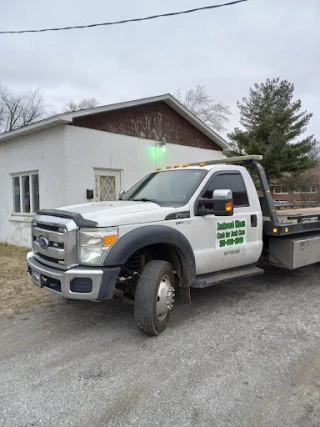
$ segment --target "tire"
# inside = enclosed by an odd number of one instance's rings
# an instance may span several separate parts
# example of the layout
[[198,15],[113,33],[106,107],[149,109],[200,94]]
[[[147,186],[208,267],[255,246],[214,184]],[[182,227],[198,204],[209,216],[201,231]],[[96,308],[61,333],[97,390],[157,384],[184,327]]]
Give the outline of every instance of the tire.
[[135,295],[134,306],[134,317],[137,328],[142,332],[149,336],[156,336],[165,330],[169,321],[172,306],[174,299],[174,278],[172,266],[167,262],[159,260],[154,260],[147,263],[142,272],[139,278]]

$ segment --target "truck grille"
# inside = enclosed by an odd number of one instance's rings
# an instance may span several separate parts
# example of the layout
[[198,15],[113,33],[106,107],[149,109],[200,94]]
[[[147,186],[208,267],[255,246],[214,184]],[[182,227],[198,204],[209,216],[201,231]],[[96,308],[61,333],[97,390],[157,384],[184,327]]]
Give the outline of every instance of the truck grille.
[[77,250],[78,228],[73,220],[65,218],[56,217],[47,215],[36,215],[32,222],[32,248],[36,259],[42,263],[57,268],[66,270],[77,265],[78,265],[78,255]]

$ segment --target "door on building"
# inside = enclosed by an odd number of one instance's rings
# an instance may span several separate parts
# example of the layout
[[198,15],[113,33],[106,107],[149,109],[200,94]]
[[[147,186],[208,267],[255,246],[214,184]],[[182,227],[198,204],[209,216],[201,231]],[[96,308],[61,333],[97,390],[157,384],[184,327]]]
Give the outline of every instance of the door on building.
[[118,200],[119,196],[120,189],[121,183],[121,171],[99,169],[94,171],[95,173],[95,201],[113,201]]

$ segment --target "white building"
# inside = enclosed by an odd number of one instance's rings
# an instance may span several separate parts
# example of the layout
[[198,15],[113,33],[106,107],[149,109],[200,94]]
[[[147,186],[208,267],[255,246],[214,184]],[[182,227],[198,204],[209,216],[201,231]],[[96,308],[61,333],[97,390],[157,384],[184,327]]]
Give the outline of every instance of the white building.
[[58,115],[10,132],[0,134],[0,240],[19,245],[30,246],[30,224],[32,216],[40,209],[60,207],[83,202],[113,200],[117,199],[121,189],[126,190],[145,175],[157,169],[170,165],[221,158],[223,149],[228,147],[227,143],[170,95],[161,96]]

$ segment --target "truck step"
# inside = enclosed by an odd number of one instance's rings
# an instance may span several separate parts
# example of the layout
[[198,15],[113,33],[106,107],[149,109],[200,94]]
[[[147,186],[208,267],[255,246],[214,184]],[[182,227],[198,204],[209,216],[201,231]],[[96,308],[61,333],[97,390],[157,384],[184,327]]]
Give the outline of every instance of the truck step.
[[203,275],[200,275],[196,277],[195,281],[191,287],[194,288],[205,288],[217,284],[240,278],[246,278],[254,276],[263,274],[264,272],[263,270],[253,265],[249,266],[241,267],[217,272]]

